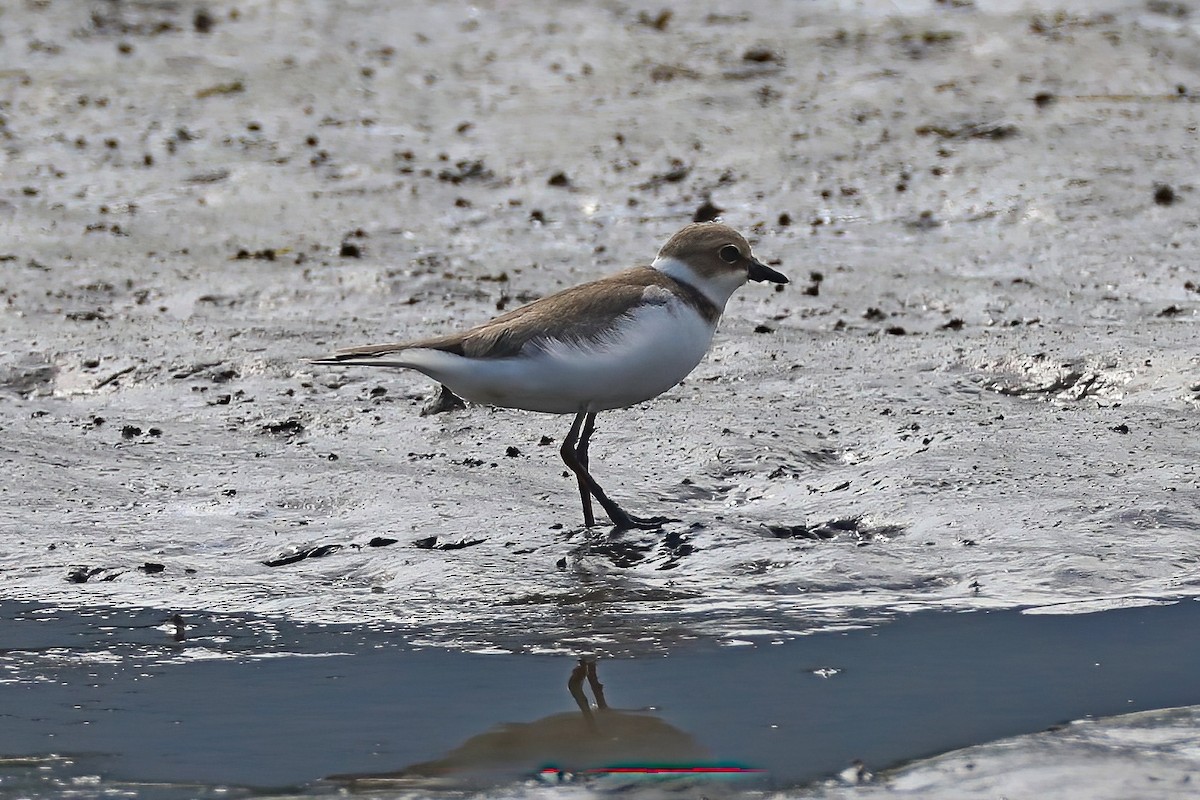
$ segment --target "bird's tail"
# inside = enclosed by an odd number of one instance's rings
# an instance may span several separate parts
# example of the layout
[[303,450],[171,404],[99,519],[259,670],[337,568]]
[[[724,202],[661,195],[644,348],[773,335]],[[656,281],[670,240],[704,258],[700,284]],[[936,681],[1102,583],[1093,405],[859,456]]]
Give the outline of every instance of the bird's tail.
[[411,348],[411,344],[386,344],[355,347],[339,350],[330,355],[306,360],[309,364],[320,365],[396,367],[410,367],[414,366],[406,355]]

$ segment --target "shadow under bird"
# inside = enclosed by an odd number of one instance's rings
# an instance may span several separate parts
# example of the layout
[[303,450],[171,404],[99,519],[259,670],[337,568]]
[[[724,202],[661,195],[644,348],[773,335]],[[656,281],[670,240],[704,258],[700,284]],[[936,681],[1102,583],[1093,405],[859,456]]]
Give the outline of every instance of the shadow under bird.
[[663,517],[640,518],[628,513],[607,495],[589,472],[588,446],[598,412],[632,406],[654,398],[681,382],[705,356],[727,301],[747,280],[787,283],[787,277],[756,259],[745,237],[721,223],[694,223],[683,228],[664,245],[650,266],[637,267],[558,292],[462,332],[415,341],[348,348],[310,363],[325,365],[411,368],[427,375],[468,401],[537,412],[576,415],[559,452],[577,479],[586,527],[595,525],[591,498],[597,500],[617,529],[658,527],[671,519]]

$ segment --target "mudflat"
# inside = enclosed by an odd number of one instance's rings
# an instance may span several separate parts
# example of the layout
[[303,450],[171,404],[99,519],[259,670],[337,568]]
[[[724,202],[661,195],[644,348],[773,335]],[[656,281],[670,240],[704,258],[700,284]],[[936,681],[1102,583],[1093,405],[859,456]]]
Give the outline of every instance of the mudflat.
[[[0,589],[5,599],[401,625],[426,644],[523,652],[649,653],[700,640],[763,642],[920,609],[1105,610],[1198,595],[1200,383],[1196,115],[1200,79],[1195,18],[1184,4],[1127,2],[1046,4],[758,2],[734,11],[710,1],[673,9],[622,3],[27,2],[0,9],[0,489]],[[748,286],[731,301],[709,358],[680,386],[653,402],[601,419],[592,472],[630,510],[680,518],[659,532],[584,531],[573,482],[556,458],[570,419],[477,407],[421,416],[436,387],[417,374],[316,368],[303,360],[341,346],[422,337],[472,325],[542,295],[649,260],[682,223],[715,215],[749,236],[757,255],[793,278],[789,287]]]

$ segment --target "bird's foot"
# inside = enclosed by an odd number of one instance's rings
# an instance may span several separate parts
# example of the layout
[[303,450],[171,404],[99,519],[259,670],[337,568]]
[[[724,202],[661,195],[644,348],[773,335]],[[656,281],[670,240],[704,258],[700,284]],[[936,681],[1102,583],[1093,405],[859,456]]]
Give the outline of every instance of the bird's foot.
[[619,509],[607,511],[614,526],[614,530],[619,531],[634,529],[652,530],[661,528],[665,524],[680,521],[673,518],[662,516],[657,516],[644,518],[632,515]]

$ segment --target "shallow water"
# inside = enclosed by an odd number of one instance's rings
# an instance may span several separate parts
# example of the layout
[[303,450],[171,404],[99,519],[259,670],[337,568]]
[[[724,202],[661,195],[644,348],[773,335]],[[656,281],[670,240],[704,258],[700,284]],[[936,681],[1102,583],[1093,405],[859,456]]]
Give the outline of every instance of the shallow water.
[[[165,614],[151,611],[63,611],[28,603],[0,603],[0,693],[4,694],[0,757],[64,759],[0,768],[0,797],[19,797],[93,775],[95,797],[107,786],[162,782],[162,796],[187,796],[182,784],[323,791],[318,779],[332,774],[390,772],[442,757],[466,741],[506,723],[549,724],[557,713],[578,714],[565,686],[574,660],[558,655],[477,654],[413,647],[402,632],[351,626],[300,625],[268,618],[209,616],[188,619],[185,641],[174,641]],[[734,764],[766,771],[738,779],[737,787],[788,789],[837,773],[860,758],[872,771],[936,753],[1042,729],[1072,720],[1200,703],[1200,640],[1186,633],[1200,624],[1200,603],[1187,601],[1081,615],[1031,615],[1013,611],[912,614],[881,626],[811,635],[780,643],[727,647],[698,643],[656,656],[599,660],[598,673],[612,708],[643,711],[667,724],[670,737],[691,737],[705,754],[692,765]],[[509,742],[504,766],[461,761],[448,773],[453,784],[507,787],[553,762],[545,750],[518,736]],[[651,740],[642,763],[660,763]],[[555,764],[571,770],[614,764]]]

